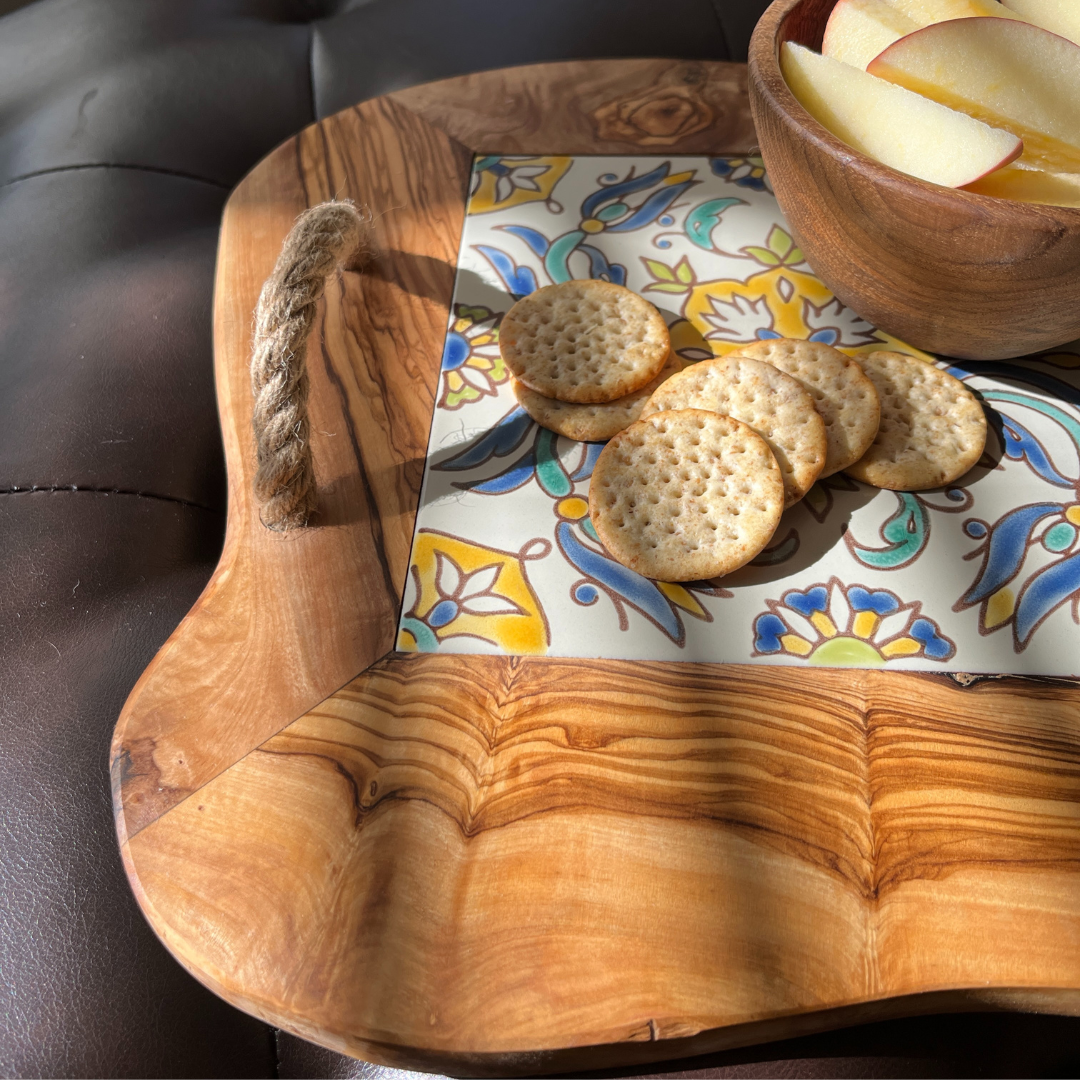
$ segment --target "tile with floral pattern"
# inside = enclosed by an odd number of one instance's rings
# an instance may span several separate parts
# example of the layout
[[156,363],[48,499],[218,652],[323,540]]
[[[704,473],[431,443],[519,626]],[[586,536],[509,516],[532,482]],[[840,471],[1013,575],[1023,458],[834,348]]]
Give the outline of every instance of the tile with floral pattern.
[[[1041,674],[1080,676],[1080,345],[1006,363],[942,362],[898,342],[845,307],[813,274],[778,208],[760,157],[485,156],[476,158],[398,640],[399,649]],[[614,562],[599,543],[588,518],[588,480],[602,445],[573,442],[538,428],[515,402],[497,342],[502,317],[516,299],[548,284],[589,276],[624,284],[656,304],[669,324],[674,348],[690,364],[772,336],[822,341],[850,354],[888,347],[942,365],[981,395],[991,428],[985,455],[969,475],[944,489],[918,493],[880,492],[840,475],[819,482],[802,502],[786,512],[768,548],[748,567],[722,580],[679,584],[645,579]]]

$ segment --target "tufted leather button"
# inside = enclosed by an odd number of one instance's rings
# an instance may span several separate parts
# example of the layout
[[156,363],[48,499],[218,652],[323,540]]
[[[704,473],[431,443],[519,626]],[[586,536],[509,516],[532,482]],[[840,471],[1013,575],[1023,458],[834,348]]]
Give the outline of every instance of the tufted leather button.
[[310,25],[291,20],[325,12],[329,5],[267,0],[41,0],[6,17],[0,43],[0,182],[46,170],[88,165],[123,165],[172,171],[230,187],[271,148],[313,120],[309,61]]
[[219,186],[138,170],[90,169],[49,173],[0,187],[0,291],[4,330],[0,340],[0,394],[6,418],[0,429],[0,490],[57,486],[132,491],[166,496],[218,510],[224,510],[224,467],[215,404],[210,336],[211,296],[218,221],[226,192]]

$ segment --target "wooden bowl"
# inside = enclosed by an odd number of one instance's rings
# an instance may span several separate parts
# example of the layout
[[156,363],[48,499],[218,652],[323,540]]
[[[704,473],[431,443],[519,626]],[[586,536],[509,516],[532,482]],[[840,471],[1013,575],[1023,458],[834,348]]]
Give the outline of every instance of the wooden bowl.
[[840,300],[871,323],[916,347],[964,359],[1004,359],[1054,347],[1080,337],[1080,209],[1027,204],[976,195],[919,180],[876,162],[841,142],[807,113],[788,88],[778,63],[780,45],[787,39],[820,50],[825,25],[836,0],[775,0],[763,15],[753,35],[749,55],[750,101],[762,155],[778,200],[812,269]]

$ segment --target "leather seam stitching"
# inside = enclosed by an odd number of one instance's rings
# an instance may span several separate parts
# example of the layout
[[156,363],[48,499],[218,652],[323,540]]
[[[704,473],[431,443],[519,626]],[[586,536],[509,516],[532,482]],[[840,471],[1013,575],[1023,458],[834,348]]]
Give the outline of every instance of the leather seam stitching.
[[224,514],[221,510],[183,498],[142,491],[122,489],[117,487],[93,487],[81,486],[73,485],[15,485],[5,488],[0,488],[0,495],[22,495],[48,493],[84,493],[127,496],[174,503],[216,514]]
[[0,190],[14,184],[38,177],[67,172],[87,170],[107,170],[111,169],[142,172],[179,178],[212,186],[224,191],[231,190],[230,186],[219,181],[179,170],[139,164],[111,163],[86,163],[61,166],[33,171],[12,177],[0,184]]

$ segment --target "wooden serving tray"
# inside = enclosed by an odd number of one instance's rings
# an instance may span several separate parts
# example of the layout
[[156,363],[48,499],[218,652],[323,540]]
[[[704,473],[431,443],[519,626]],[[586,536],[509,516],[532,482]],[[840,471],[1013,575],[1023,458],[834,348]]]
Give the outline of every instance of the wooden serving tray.
[[[112,764],[119,843],[134,891],[153,928],[186,968],[225,999],[269,1022],[343,1052],[395,1065],[476,1073],[535,1072],[652,1061],[885,1016],[933,1010],[1008,1007],[1080,1012],[1080,691],[1074,682],[775,667],[402,654],[393,653],[473,153],[739,153],[753,144],[742,65],[600,60],[522,68],[454,79],[374,99],[310,127],[267,157],[234,191],[223,216],[215,299],[215,365],[231,492],[225,552],[206,591],[134,688],[116,728]],[[378,261],[329,285],[308,357],[319,504],[317,527],[283,536],[264,530],[253,507],[248,356],[254,302],[295,216],[306,207],[333,197],[351,197],[375,211]]]

